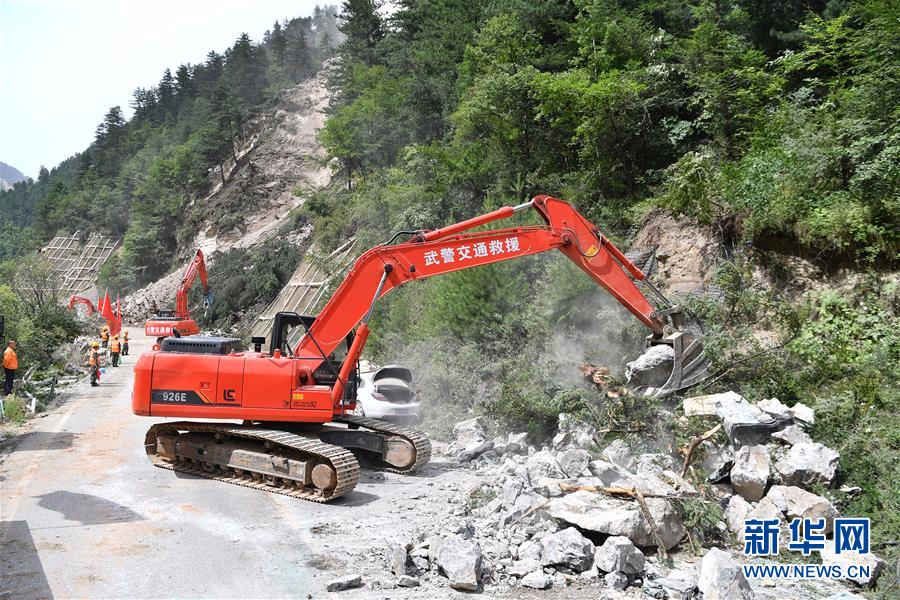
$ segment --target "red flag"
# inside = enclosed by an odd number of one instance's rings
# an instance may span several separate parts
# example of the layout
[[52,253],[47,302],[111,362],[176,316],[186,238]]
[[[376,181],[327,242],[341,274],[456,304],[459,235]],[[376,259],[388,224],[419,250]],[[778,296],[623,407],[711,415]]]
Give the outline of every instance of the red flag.
[[98,313],[102,315],[103,313],[103,297],[99,295],[99,291],[98,293],[98,297],[96,309]]
[[111,300],[110,299],[107,291],[103,300],[103,307],[101,311],[101,314],[106,321],[110,331],[110,335],[116,335],[117,331],[117,324],[115,316],[112,310]]

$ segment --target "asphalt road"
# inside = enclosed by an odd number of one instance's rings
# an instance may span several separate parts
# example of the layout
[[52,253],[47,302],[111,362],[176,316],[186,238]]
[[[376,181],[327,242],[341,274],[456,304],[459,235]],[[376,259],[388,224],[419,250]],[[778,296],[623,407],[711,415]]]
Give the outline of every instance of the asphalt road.
[[150,466],[142,447],[144,432],[155,420],[133,416],[130,410],[132,367],[139,353],[149,347],[140,330],[131,330],[132,353],[118,369],[108,368],[100,388],[86,387],[83,393],[37,423],[35,431],[21,440],[0,468],[2,531],[0,535],[0,598],[24,598],[305,597],[314,589],[307,563],[311,554],[303,540],[309,529],[303,525],[303,508],[285,498],[199,478],[178,475]]

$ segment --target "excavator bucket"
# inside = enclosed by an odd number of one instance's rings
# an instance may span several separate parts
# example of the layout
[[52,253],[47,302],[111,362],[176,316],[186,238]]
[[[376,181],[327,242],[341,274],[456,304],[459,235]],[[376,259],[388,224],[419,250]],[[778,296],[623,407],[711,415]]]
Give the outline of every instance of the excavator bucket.
[[710,376],[709,366],[702,343],[692,332],[685,330],[679,330],[664,336],[658,340],[651,340],[652,344],[663,344],[671,346],[674,351],[674,358],[672,371],[667,381],[660,387],[641,387],[636,390],[639,394],[659,398],[664,398],[702,382]]

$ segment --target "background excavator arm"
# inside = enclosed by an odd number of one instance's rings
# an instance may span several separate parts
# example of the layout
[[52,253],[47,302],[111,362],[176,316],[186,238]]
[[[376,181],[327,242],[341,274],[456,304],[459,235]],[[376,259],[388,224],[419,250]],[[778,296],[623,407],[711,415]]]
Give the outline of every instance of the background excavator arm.
[[[644,274],[636,267],[588,221],[566,202],[547,196],[538,196],[528,203],[515,207],[504,207],[488,214],[440,229],[419,234],[410,242],[373,247],[359,258],[298,345],[294,355],[310,359],[331,353],[366,316],[376,300],[394,288],[414,280],[558,249],[609,292],[657,336],[662,336],[664,324],[656,315],[653,307],[628,275],[641,280]],[[492,221],[509,217],[517,211],[534,207],[546,222],[547,226],[527,226],[472,233],[463,232]],[[351,357],[360,351],[366,336],[362,336],[358,349],[351,349]],[[309,364],[313,371],[318,364]]]
[[81,296],[73,295],[70,298],[68,305],[68,309],[73,310],[76,304],[84,304],[87,308],[87,314],[91,315],[96,311],[93,304],[90,299]]
[[188,292],[195,281],[199,277],[204,290],[205,300],[205,307],[211,303],[212,297],[208,283],[208,277],[203,252],[199,248],[185,272],[180,286],[176,296],[176,304],[175,311],[176,317],[187,320],[190,316],[188,305]]

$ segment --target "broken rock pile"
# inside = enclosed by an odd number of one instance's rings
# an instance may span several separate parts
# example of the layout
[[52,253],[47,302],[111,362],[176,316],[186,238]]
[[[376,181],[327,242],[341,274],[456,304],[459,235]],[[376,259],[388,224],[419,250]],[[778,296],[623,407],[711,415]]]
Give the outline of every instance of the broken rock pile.
[[[740,542],[746,518],[777,518],[786,524],[792,518],[824,518],[830,531],[838,512],[830,500],[811,491],[810,486],[830,486],[835,479],[839,453],[813,441],[804,429],[815,421],[813,410],[799,404],[789,408],[774,399],[752,404],[734,392],[685,399],[684,414],[716,416],[721,422],[730,443],[721,446],[710,439],[701,442],[706,451],[689,470],[693,482],[711,477],[701,490],[682,476],[682,457],[664,452],[640,452],[621,440],[603,445],[596,429],[565,414],[559,416],[558,434],[543,447],[535,447],[524,432],[491,438],[481,418],[458,423],[446,452],[475,475],[467,508],[455,511],[437,530],[422,531],[397,553],[386,553],[391,570],[397,577],[445,581],[452,589],[473,590],[505,586],[545,589],[577,584],[618,590],[641,587],[644,594],[656,598],[693,598],[699,591],[705,598],[753,598],[754,592],[734,557],[741,549],[707,549],[700,564],[680,561],[676,550],[689,536],[682,511],[684,499],[700,498],[721,505],[725,518],[718,526],[724,541],[730,529]],[[853,581],[858,585],[872,585],[882,562],[873,558],[872,579]],[[823,561],[846,560],[822,552]]]

